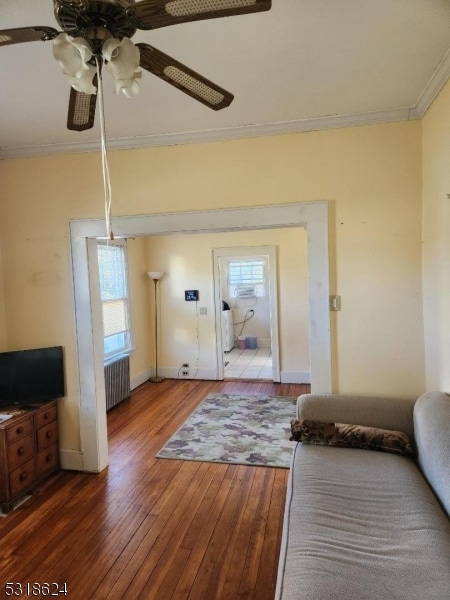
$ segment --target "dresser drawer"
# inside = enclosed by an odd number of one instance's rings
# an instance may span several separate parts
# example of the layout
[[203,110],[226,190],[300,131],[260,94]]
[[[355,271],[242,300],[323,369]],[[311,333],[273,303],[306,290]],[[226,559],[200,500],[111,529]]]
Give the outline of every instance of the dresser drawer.
[[33,432],[33,419],[32,415],[30,415],[6,428],[6,443],[9,444],[13,443],[19,439]]
[[15,469],[32,458],[34,455],[34,438],[32,434],[24,437],[11,444],[7,448],[7,453],[8,467],[10,471]]
[[43,426],[57,419],[57,408],[56,404],[49,407],[42,408],[35,416],[35,422],[36,430]]
[[53,421],[47,425],[37,430],[37,453],[58,441],[58,425],[57,421]]
[[34,458],[19,467],[10,473],[9,479],[10,483],[10,492],[12,497],[16,496],[22,491],[31,488],[34,483],[35,479],[35,469]]
[[54,444],[36,455],[36,474],[37,478],[39,478],[46,473],[55,469],[59,467],[59,448],[58,444]]

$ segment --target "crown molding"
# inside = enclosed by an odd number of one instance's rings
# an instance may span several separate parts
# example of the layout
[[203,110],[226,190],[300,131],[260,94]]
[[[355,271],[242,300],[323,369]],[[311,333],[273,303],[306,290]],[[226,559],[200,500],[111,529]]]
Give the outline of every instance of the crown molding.
[[[192,144],[267,136],[281,135],[305,132],[365,125],[413,120],[420,120],[424,115],[450,76],[450,48],[439,64],[414,106],[388,111],[381,111],[343,115],[337,115],[266,124],[248,125],[219,129],[162,134],[138,137],[112,139],[108,141],[108,150],[145,148],[163,146]],[[100,151],[100,141],[79,143],[60,143],[47,145],[0,148],[0,159],[10,159],[63,154],[96,152]]]
[[422,118],[449,78],[450,76],[450,48],[443,58],[419,97],[414,109],[416,116],[415,118],[420,119]]
[[[279,135],[380,123],[403,121],[418,118],[410,107],[396,110],[344,115],[337,115],[292,121],[255,125],[249,125],[220,129],[196,131],[128,138],[112,139],[108,141],[108,150],[145,148],[152,147],[188,144],[232,140],[255,137]],[[7,159],[54,155],[59,154],[96,152],[100,150],[100,142],[91,142],[87,143],[65,143],[35,146],[6,148],[0,149],[0,159]]]

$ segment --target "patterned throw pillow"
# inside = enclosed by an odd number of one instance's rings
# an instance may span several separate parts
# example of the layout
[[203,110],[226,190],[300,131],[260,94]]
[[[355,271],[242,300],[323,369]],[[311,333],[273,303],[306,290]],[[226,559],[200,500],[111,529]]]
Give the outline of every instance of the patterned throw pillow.
[[375,450],[393,453],[412,457],[414,453],[408,436],[402,432],[355,425],[336,423],[326,423],[318,421],[296,419],[291,421],[291,435],[290,440],[317,445]]

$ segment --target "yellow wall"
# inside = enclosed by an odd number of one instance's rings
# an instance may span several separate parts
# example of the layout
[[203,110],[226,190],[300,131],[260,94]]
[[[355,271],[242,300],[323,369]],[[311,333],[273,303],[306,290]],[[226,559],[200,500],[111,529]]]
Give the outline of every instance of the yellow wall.
[[450,83],[447,84],[425,116],[422,123],[423,129],[423,279],[427,388],[450,392],[450,237],[449,233],[450,219],[450,200],[447,196],[450,192]]
[[[276,246],[278,251],[278,265],[280,348],[280,367],[282,371],[309,372],[307,263],[306,258],[306,232],[298,227],[292,229],[222,233],[212,234],[156,236],[148,238],[148,259],[149,269],[166,271],[160,283],[161,311],[161,349],[160,366],[177,370],[185,362],[196,368],[215,372],[216,359],[214,298],[212,249],[243,246]],[[207,308],[208,314],[197,319],[195,303],[183,301],[185,289],[199,289],[199,305]],[[197,324],[199,336],[199,355],[197,359]]]
[[[342,311],[336,315],[333,343],[337,391],[415,396],[424,389],[424,368],[421,285],[421,123],[408,122],[203,144],[110,152],[110,161],[113,195],[113,216],[322,200],[330,201],[330,252],[332,285],[342,297]],[[69,219],[102,217],[103,199],[100,155],[96,153],[0,161],[0,232],[9,348],[61,344],[66,348],[67,398],[60,403],[62,444],[66,448],[79,448],[78,391],[74,329],[74,307],[67,223]]]
[[130,374],[132,382],[143,373],[148,374],[149,367],[152,362],[152,351],[151,336],[152,326],[150,316],[150,281],[147,275],[148,270],[146,256],[146,239],[141,236],[134,239],[129,239],[127,243],[128,266],[130,293],[130,303],[134,350],[131,354],[130,361]]

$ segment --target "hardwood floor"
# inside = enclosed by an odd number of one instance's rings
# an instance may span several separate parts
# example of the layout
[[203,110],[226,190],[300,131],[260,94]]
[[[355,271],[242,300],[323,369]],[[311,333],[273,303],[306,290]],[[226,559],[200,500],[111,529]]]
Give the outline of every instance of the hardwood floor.
[[0,597],[5,597],[5,582],[67,584],[67,597],[73,600],[99,599],[194,600],[230,600],[245,599],[272,600],[274,594],[288,469],[282,469],[172,460],[156,459],[155,454],[209,392],[296,396],[309,391],[309,386],[239,381],[216,382],[167,380],[159,384],[145,384],[133,392],[130,399],[108,413],[110,466],[100,474],[61,472],[25,503],[0,521]]

